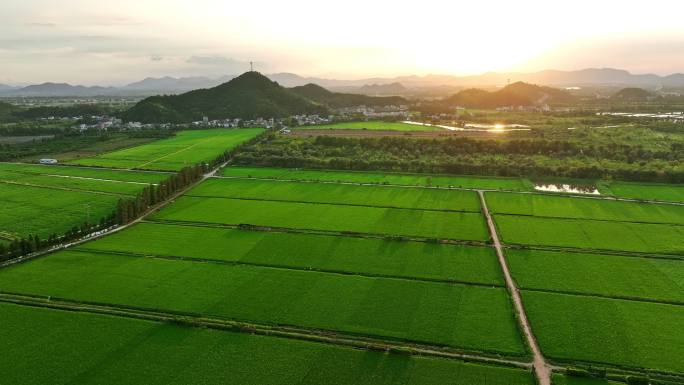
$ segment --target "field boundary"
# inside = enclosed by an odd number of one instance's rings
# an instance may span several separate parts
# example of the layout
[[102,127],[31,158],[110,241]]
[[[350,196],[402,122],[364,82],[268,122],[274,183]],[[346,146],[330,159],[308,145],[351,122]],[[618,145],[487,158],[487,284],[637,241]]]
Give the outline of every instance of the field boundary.
[[285,325],[275,325],[247,322],[188,313],[81,301],[75,301],[56,297],[0,292],[0,302],[29,306],[51,308],[72,311],[79,311],[132,318],[145,319],[178,324],[194,327],[205,327],[215,329],[275,336],[286,338],[328,343],[390,353],[430,356],[455,359],[474,362],[491,363],[527,369],[531,369],[531,365],[524,357],[492,351],[474,351],[445,345],[425,344],[415,341],[396,339],[385,339],[367,335],[339,332],[322,329],[304,328]]
[[234,224],[192,221],[161,219],[144,219],[144,223],[164,224],[195,227],[204,227],[234,229],[247,229],[251,231],[258,231],[288,233],[295,233],[319,235],[338,236],[389,240],[449,244],[471,246],[492,246],[488,241],[470,240],[448,239],[415,236],[378,233],[368,233],[349,231],[342,231],[310,229],[281,227],[249,224]]
[[505,216],[514,216],[519,217],[538,218],[547,219],[566,220],[581,221],[602,222],[625,223],[641,224],[658,225],[675,226],[680,227],[684,227],[684,223],[660,222],[634,221],[611,219],[582,218],[574,217],[549,216],[545,216],[530,214],[508,213],[500,212],[493,212],[492,215]]
[[684,306],[684,301],[661,300],[649,298],[629,296],[606,295],[604,294],[595,293],[575,292],[567,290],[560,290],[536,288],[520,287],[520,290],[524,291],[533,292],[565,295],[583,297],[591,297],[612,300],[625,301],[650,303],[674,306]]
[[598,249],[582,248],[559,246],[532,245],[526,244],[510,243],[508,242],[501,246],[506,249],[527,250],[533,250],[557,252],[565,252],[577,254],[592,254],[609,255],[619,257],[626,257],[652,259],[675,260],[684,260],[684,255],[677,254],[655,253],[636,252],[610,249]]

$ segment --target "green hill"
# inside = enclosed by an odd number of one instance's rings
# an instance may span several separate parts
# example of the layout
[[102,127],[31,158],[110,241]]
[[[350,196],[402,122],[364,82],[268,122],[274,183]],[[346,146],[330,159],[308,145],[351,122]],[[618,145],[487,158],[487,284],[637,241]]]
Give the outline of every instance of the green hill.
[[354,94],[338,93],[332,92],[318,85],[310,83],[303,86],[290,88],[291,91],[303,97],[311,100],[317,103],[333,108],[339,108],[363,105],[370,106],[377,106],[400,105],[409,103],[404,98],[396,96],[378,97],[364,95]]
[[206,115],[210,120],[217,119],[236,118],[251,119],[259,117],[268,118],[284,117],[299,114],[327,113],[327,108],[319,104],[314,103],[268,79],[260,73],[252,71],[244,74],[214,88],[195,90],[179,95],[150,97],[143,100],[122,114],[122,118],[126,121],[136,121],[146,123],[164,122],[175,123],[183,123],[200,120]]
[[619,91],[615,94],[610,97],[614,100],[635,101],[642,101],[647,99],[653,96],[649,91],[639,88],[624,88]]
[[509,106],[531,106],[543,104],[565,103],[573,101],[576,98],[568,92],[555,88],[535,85],[522,82],[516,82],[494,92],[489,92],[478,89],[468,89],[460,92],[446,99],[445,102],[451,105],[456,105],[471,108],[491,108]]

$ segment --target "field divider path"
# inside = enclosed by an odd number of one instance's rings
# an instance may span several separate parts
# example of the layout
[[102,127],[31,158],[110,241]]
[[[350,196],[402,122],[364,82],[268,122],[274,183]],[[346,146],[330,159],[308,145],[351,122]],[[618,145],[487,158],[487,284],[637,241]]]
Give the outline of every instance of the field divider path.
[[37,184],[21,182],[2,180],[0,180],[0,184],[1,183],[12,185],[31,187],[38,188],[57,190],[83,193],[92,194],[112,196],[125,197],[130,197],[134,195],[128,194],[107,192],[82,189],[72,188],[67,187],[49,186]]
[[226,331],[261,335],[300,340],[395,354],[407,354],[419,356],[428,356],[479,363],[509,366],[524,369],[532,369],[532,364],[519,359],[495,354],[489,355],[476,352],[460,350],[456,348],[428,345],[407,341],[388,340],[369,336],[339,333],[334,331],[254,323],[186,313],[181,313],[108,304],[72,301],[67,299],[14,293],[0,292],[0,302],[19,305],[114,316],[160,322],[180,324],[189,327],[198,327]]
[[505,249],[528,250],[533,250],[557,252],[593,254],[608,255],[618,257],[624,257],[669,260],[680,261],[684,259],[684,255],[678,254],[648,253],[606,249],[581,248],[575,247],[547,246],[540,245],[518,244],[509,243],[501,246]]
[[118,183],[130,184],[141,185],[159,185],[156,183],[150,183],[130,181],[125,181],[113,179],[108,179],[88,177],[76,176],[69,175],[47,174],[35,174],[42,176],[55,177],[71,179],[89,180]]
[[553,216],[545,215],[525,214],[515,213],[495,212],[494,214],[499,216],[520,217],[533,218],[548,219],[572,221],[580,221],[603,222],[626,223],[654,225],[675,226],[680,227],[684,227],[684,223],[663,222],[641,221],[631,220],[611,219],[589,218],[573,217]]
[[388,274],[377,273],[357,272],[348,270],[319,268],[288,265],[271,264],[241,261],[239,260],[233,261],[208,258],[153,254],[147,253],[136,253],[132,252],[82,248],[78,248],[71,251],[76,252],[110,255],[120,255],[132,257],[158,259],[176,261],[184,261],[198,263],[204,263],[228,266],[245,266],[270,269],[309,272],[347,276],[353,276],[367,278],[378,278],[391,280],[408,281],[430,283],[474,286],[489,288],[502,288],[504,285],[492,283],[482,283],[460,280],[447,279]]
[[533,367],[539,383],[539,385],[551,385],[551,369],[543,355],[536,339],[532,331],[531,325],[525,312],[520,293],[513,279],[499,239],[497,231],[486,202],[484,191],[480,190],[478,192],[482,207],[482,211],[485,215],[488,227],[505,280],[507,286],[512,297],[520,325],[525,335],[527,342],[533,353]]
[[[304,234],[322,235],[359,238],[380,239],[386,240],[390,237],[395,237],[406,241],[432,243],[435,238],[407,235],[395,236],[395,235],[380,233],[368,233],[345,231],[340,231],[313,229],[283,227],[247,224],[231,224],[207,222],[165,219],[145,219],[140,222],[145,223],[162,224],[195,227],[224,228],[227,229],[240,229],[244,226],[247,225],[249,231],[257,231]],[[492,246],[485,241],[471,240],[446,239],[439,239],[439,243],[444,244],[472,246]]]
[[684,202],[663,201],[657,200],[640,199],[610,196],[603,195],[603,196],[573,194],[552,193],[539,191],[529,191],[517,190],[457,187],[431,186],[417,185],[389,184],[360,182],[319,180],[295,179],[260,177],[228,176],[222,175],[216,175],[212,178],[223,179],[241,179],[267,181],[311,183],[333,184],[363,186],[390,187],[412,188],[425,189],[452,190],[479,192],[499,192],[517,194],[526,194],[583,199],[588,199],[612,201],[619,201],[637,203],[679,206],[684,206]]

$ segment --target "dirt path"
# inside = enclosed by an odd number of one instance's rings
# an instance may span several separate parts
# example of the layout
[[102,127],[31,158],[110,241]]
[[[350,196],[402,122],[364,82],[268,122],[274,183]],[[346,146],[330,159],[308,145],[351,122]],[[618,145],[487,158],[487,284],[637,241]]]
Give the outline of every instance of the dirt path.
[[47,174],[36,174],[42,176],[64,178],[71,179],[90,180],[107,182],[120,183],[128,184],[143,185],[158,185],[155,183],[136,182],[132,181],[124,181],[112,179],[108,179],[89,177],[73,176],[69,175]]
[[535,337],[531,330],[531,326],[525,312],[519,291],[511,275],[494,223],[487,207],[484,192],[481,190],[478,192],[482,206],[482,210],[487,220],[488,227],[505,280],[508,289],[511,294],[520,325],[525,335],[527,342],[531,349],[533,354],[533,365],[538,381],[540,385],[551,385],[551,370],[542,354]]

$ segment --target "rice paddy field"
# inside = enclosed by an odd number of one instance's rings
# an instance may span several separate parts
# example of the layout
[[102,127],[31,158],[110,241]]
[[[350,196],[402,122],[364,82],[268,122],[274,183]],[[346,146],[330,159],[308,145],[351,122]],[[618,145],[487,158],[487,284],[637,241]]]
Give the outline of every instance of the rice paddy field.
[[639,199],[675,202],[684,202],[684,185],[670,184],[643,184],[624,182],[611,182],[601,189],[602,192],[621,197]]
[[525,349],[518,333],[507,292],[501,288],[333,274],[327,273],[235,265],[221,265],[175,260],[71,251],[66,251],[38,260],[0,271],[0,291],[68,299],[76,301],[102,303],[208,316],[266,324],[287,325],[458,347],[470,350],[480,350],[522,355]]
[[215,197],[292,202],[324,203],[329,204],[385,207],[430,210],[481,212],[479,199],[476,193],[472,191],[419,188],[411,188],[387,186],[363,186],[332,183],[308,183],[279,181],[281,182],[244,179],[215,179],[205,182],[191,191],[185,196],[200,197]]
[[75,226],[79,226],[88,220],[93,224],[114,212],[119,199],[133,196],[141,191],[147,185],[157,183],[167,178],[169,174],[86,169],[73,167],[47,166],[0,163],[0,198],[2,202],[0,209],[0,237],[10,240],[14,238],[35,235],[45,238],[54,233],[61,234]]
[[486,194],[489,208],[493,214],[501,214],[520,215],[540,217],[567,218],[630,222],[655,223],[663,223],[684,225],[684,205],[657,204],[607,200],[603,199],[557,196],[542,194],[515,194],[494,192]]
[[[536,383],[530,370],[512,367],[531,360],[531,351],[523,334],[476,191],[427,188],[439,184],[510,190],[484,193],[514,283],[520,291],[526,315],[544,357],[556,366],[552,379],[554,385],[617,385],[625,382],[565,376],[562,369],[569,366],[638,371],[650,375],[670,374],[674,385],[684,383],[684,211],[676,205],[530,193],[530,182],[522,179],[433,176],[239,167],[231,166],[130,228],[0,270],[0,348],[13,351],[0,365],[13,384],[18,372],[30,373],[24,383],[130,383],[190,384],[221,383],[226,377],[240,384],[417,384],[520,385]],[[48,173],[40,166],[19,170],[0,166],[0,188],[27,188],[26,184],[45,184],[44,190],[69,193]],[[62,167],[80,182],[74,189],[111,180],[153,184],[154,173],[104,169],[102,178],[93,177],[91,168]],[[348,347],[342,340],[426,349],[429,353]],[[464,361],[435,355],[468,353],[467,361],[497,358],[499,366]],[[241,328],[218,330],[216,324],[242,322]],[[148,318],[154,314],[193,322],[171,322]],[[97,195],[114,199],[124,191],[107,190]],[[266,329],[284,334],[260,335]],[[57,310],[59,306],[79,311]]]
[[684,226],[665,224],[652,224],[606,221],[567,219],[550,218],[527,216],[500,215],[494,218],[504,242],[512,244],[561,248],[572,248],[590,250],[603,250],[634,253],[655,254],[684,255]]
[[78,247],[79,250],[166,257],[191,258],[261,266],[285,267],[303,270],[313,270],[382,276],[471,283],[503,287],[503,279],[493,249],[486,247],[438,244],[421,242],[395,242],[378,239],[310,234],[248,231],[234,229],[148,223],[143,223],[125,231]]
[[525,289],[573,293],[669,302],[684,304],[684,259],[664,259],[610,255],[532,250],[522,250],[510,249],[506,254],[513,274],[520,288]]
[[427,211],[408,209],[338,205],[330,204],[248,200],[228,198],[212,198],[187,196],[179,199],[169,208],[152,216],[151,220],[203,223],[225,225],[247,225],[322,231],[338,233],[343,232],[361,233],[385,236],[400,236],[475,241],[487,241],[488,235],[481,213],[464,212]]
[[339,129],[370,130],[401,131],[445,131],[445,129],[437,126],[412,124],[399,122],[367,121],[365,122],[348,122],[319,125],[315,125],[296,127],[296,129]]
[[544,354],[553,359],[568,361],[583,361],[683,373],[684,369],[684,334],[680,332],[684,326],[684,307],[677,305],[592,297],[539,292],[523,291],[526,310]]
[[3,381],[13,384],[120,384],[124,378],[127,383],[194,385],[224,383],[228,377],[235,384],[363,384],[437,385],[446,383],[460,385],[533,385],[534,381],[530,371],[508,367],[485,365],[435,358],[387,354],[312,342],[191,327],[112,316],[4,304],[0,304],[0,339],[4,348],[11,349],[12,353],[0,360]]
[[249,128],[247,129],[215,129],[180,131],[174,137],[149,143],[144,145],[102,154],[94,157],[78,159],[69,163],[90,166],[129,169],[159,170],[166,171],[178,171],[185,167],[212,160],[242,143],[251,139],[265,131],[259,128]]
[[222,169],[222,175],[230,177],[275,179],[290,180],[340,182],[393,185],[418,186],[446,187],[480,189],[495,189],[521,191],[533,191],[534,185],[529,180],[518,178],[463,176],[389,173],[327,170],[308,170],[279,168],[230,166]]

